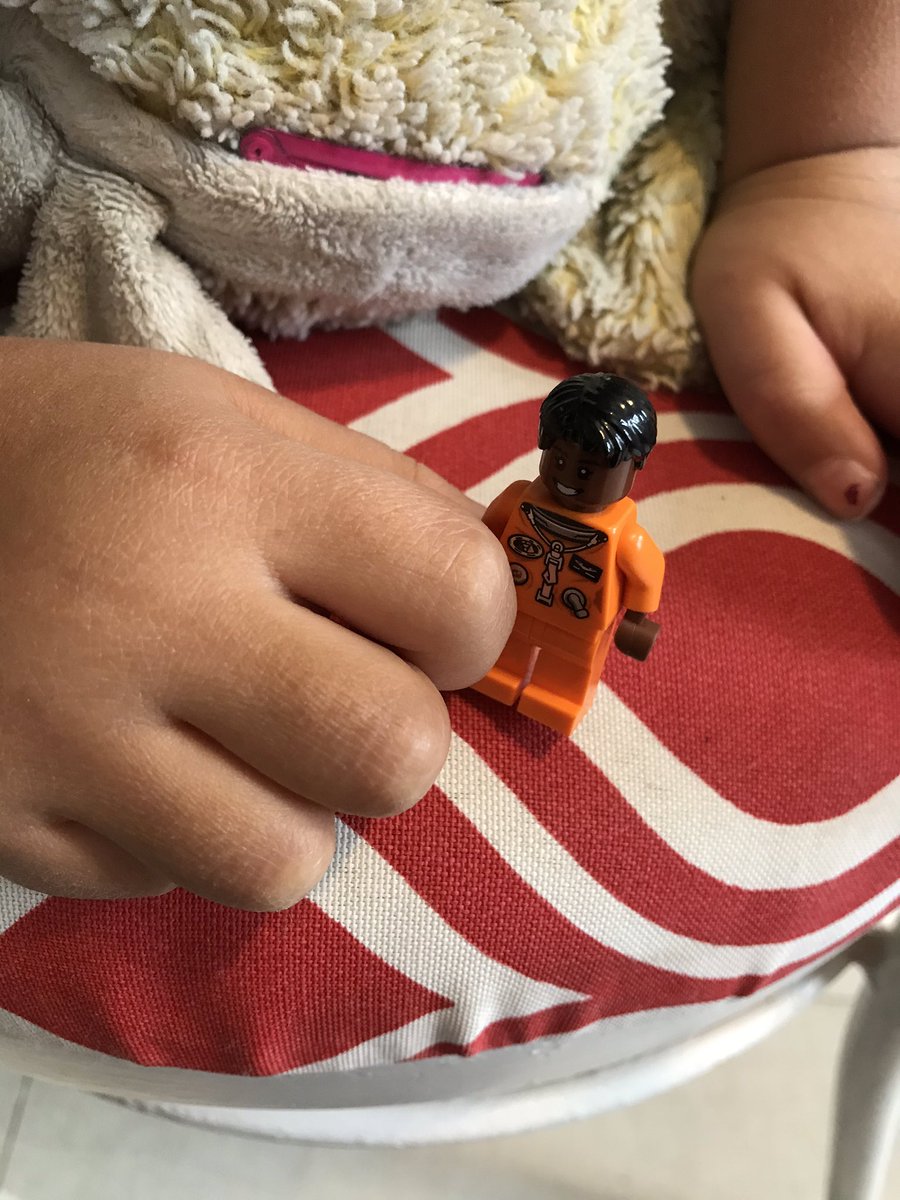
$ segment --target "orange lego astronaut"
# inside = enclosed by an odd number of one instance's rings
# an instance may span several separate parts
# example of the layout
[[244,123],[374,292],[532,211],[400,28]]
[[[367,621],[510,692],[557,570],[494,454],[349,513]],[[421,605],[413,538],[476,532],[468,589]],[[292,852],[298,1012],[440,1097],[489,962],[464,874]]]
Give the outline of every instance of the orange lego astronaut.
[[541,408],[538,444],[542,452],[539,479],[513,483],[489,506],[483,520],[505,546],[518,596],[518,616],[501,658],[474,689],[562,733],[571,734],[592,703],[619,612],[625,610],[614,636],[617,649],[641,661],[648,656],[660,627],[646,616],[658,608],[664,571],[663,554],[636,521],[636,506],[629,496],[636,470],[641,469],[656,440],[656,414],[643,392],[627,380],[610,374],[581,374],[563,382],[550,393]]

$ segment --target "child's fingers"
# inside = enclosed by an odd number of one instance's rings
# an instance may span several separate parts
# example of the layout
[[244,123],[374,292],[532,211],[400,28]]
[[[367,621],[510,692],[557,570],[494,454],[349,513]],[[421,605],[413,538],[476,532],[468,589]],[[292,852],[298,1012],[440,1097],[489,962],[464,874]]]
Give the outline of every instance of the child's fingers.
[[279,442],[271,449],[265,470],[259,476],[259,533],[270,569],[290,593],[321,608],[372,639],[397,649],[445,691],[467,686],[482,676],[499,657],[515,616],[515,598],[507,561],[500,545],[481,522],[401,478],[352,461]]
[[317,883],[330,863],[334,850],[334,819],[329,812],[274,785],[194,731],[181,727],[140,725],[129,742],[111,742],[95,783],[83,796],[62,799],[59,806],[72,809],[61,814],[87,824],[139,861],[154,877],[166,879],[208,899],[234,907],[256,910],[283,909],[295,903]]
[[868,324],[865,351],[854,366],[851,382],[854,394],[868,416],[883,430],[894,437],[900,438],[900,317],[900,295],[882,296],[883,301],[877,312],[871,315]]
[[432,490],[466,513],[480,518],[483,509],[435,472],[407,456],[366,435],[340,425],[304,408],[300,404],[231,376],[233,387],[230,397],[235,407],[266,428],[285,437],[341,458],[352,459]]
[[731,404],[763,449],[829,511],[842,519],[862,518],[878,503],[884,488],[887,466],[877,437],[853,401],[842,374],[795,299],[773,280],[746,282],[742,288],[720,288],[718,304],[707,305],[703,313],[704,332],[715,369]]
[[0,857],[0,875],[30,889],[51,895],[81,899],[122,899],[161,895],[175,886],[167,877],[147,867],[107,838],[78,823],[68,821],[57,824],[7,829]]
[[[442,768],[449,746],[449,720],[440,693],[425,675],[390,651],[282,597],[269,594],[259,598],[251,596],[234,606],[235,620],[216,619],[215,657],[185,671],[167,703],[172,715],[193,725],[259,772],[295,793],[335,811],[372,816],[390,815],[409,807],[424,795]],[[247,636],[247,630],[260,630],[261,635]]]

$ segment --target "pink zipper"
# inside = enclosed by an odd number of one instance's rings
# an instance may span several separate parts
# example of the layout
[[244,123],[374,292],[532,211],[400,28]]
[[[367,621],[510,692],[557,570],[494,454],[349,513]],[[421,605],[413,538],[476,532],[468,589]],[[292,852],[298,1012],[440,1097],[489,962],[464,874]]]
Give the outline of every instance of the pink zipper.
[[381,180],[400,178],[419,183],[469,183],[505,186],[534,187],[544,182],[540,174],[527,174],[519,178],[513,178],[486,168],[434,164],[310,138],[290,133],[265,128],[251,130],[241,138],[238,150],[242,158],[253,161],[262,161],[302,170],[310,169],[329,170]]

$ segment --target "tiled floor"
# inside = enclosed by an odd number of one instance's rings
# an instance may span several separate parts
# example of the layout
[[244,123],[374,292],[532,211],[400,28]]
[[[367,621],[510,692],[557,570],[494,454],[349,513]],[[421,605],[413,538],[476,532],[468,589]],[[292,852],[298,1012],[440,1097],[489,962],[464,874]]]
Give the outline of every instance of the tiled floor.
[[[400,1152],[305,1149],[196,1130],[138,1114],[68,1090],[0,1074],[0,1130],[9,1130],[0,1158],[0,1200],[270,1200],[427,1200],[779,1200],[818,1200],[822,1197],[832,1072],[856,982],[845,975],[806,1013],[761,1046],[689,1085],[632,1109],[543,1133],[455,1147]],[[900,1152],[897,1148],[885,1200],[900,1196]]]

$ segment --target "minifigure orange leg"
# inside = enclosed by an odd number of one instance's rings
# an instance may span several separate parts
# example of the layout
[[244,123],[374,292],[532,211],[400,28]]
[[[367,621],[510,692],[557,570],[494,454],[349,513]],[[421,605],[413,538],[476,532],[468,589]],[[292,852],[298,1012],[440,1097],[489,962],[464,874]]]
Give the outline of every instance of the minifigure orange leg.
[[473,685],[474,690],[505,705],[512,705],[520,693],[533,663],[534,656],[537,652],[530,640],[520,635],[514,630],[496,664],[481,681]]
[[611,639],[607,635],[597,647],[594,656],[578,659],[546,647],[541,650],[530,681],[523,690],[517,706],[520,713],[566,735],[570,735],[592,705]]

